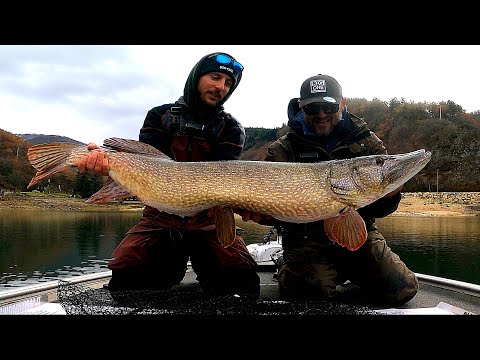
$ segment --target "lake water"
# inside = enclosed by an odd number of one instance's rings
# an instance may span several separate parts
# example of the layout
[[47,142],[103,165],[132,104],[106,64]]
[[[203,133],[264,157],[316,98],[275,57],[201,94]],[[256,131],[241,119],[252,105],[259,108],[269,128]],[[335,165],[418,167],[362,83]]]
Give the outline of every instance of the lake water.
[[[60,279],[70,278],[80,275],[108,270],[107,263],[113,251],[125,234],[140,218],[142,212],[88,212],[0,209],[0,291]],[[391,247],[413,271],[420,273],[480,284],[480,217],[410,217],[390,216],[383,219],[378,219],[377,224]],[[244,223],[239,221],[238,225],[244,229],[242,234],[247,243],[260,242],[269,228],[252,222]]]

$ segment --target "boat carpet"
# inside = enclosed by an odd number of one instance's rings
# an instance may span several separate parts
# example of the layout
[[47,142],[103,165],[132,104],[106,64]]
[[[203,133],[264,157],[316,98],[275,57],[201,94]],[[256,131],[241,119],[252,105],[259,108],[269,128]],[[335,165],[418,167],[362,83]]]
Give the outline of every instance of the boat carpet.
[[286,301],[262,296],[255,298],[247,296],[231,295],[221,297],[209,298],[204,294],[198,284],[191,283],[187,284],[182,283],[168,290],[139,290],[117,291],[112,294],[107,288],[93,289],[66,281],[59,280],[58,293],[58,300],[68,315],[162,315],[196,315],[205,316],[216,315],[220,316],[255,315],[337,315],[346,315],[379,314],[362,305],[347,304],[325,300],[290,300]]

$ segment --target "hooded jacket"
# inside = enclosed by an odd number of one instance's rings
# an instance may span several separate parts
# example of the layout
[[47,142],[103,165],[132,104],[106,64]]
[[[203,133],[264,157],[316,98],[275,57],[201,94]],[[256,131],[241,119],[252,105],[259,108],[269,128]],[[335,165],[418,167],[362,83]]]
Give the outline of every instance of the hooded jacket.
[[[174,104],[170,103],[152,108],[147,114],[139,135],[139,141],[152,145],[177,161],[203,161],[238,160],[245,144],[245,130],[239,121],[230,114],[225,112],[223,105],[239,85],[242,75],[238,74],[236,80],[225,97],[215,106],[208,105],[203,102],[197,89],[203,63],[212,54],[208,54],[201,59],[192,69],[186,81],[183,94]],[[172,114],[172,107],[178,107],[181,111],[179,116]]]
[[[303,162],[315,162],[350,158],[378,154],[388,154],[382,142],[370,129],[364,120],[350,113],[345,107],[342,113],[342,119],[337,125],[329,136],[319,136],[310,130],[298,105],[298,97],[290,100],[287,109],[289,132],[271,144],[267,151],[265,161]],[[368,231],[376,230],[375,218],[387,216],[396,210],[401,198],[401,193],[399,192],[393,196],[382,198],[367,206],[357,210],[365,221]],[[297,224],[281,223],[282,228],[289,233],[289,238],[302,238],[309,237],[319,239],[323,242],[333,244],[326,236],[323,230],[323,221],[304,224]]]
[[[212,53],[203,57],[192,69],[186,81],[183,94],[175,103],[169,103],[157,106],[148,111],[139,135],[139,140],[155,147],[176,161],[205,161],[238,160],[245,144],[245,130],[239,121],[230,114],[225,112],[223,105],[237,87],[241,79],[241,72],[237,77],[226,96],[215,106],[209,106],[203,102],[197,89],[203,63]],[[208,225],[213,224],[213,219],[207,218],[203,212],[192,218],[185,218],[159,211],[147,206],[144,212],[144,216],[155,217],[156,227],[172,227],[184,230],[194,228],[199,228],[199,224]]]

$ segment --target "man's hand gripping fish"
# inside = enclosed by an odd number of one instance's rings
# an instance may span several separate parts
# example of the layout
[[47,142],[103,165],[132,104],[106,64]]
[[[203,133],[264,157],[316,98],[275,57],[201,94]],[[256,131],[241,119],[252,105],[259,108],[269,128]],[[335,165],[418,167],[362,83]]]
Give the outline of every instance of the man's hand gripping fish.
[[[104,147],[92,151],[104,151],[109,161],[109,176],[112,180],[86,201],[97,203],[134,196],[144,203],[159,210],[181,216],[192,216],[206,209],[214,211],[219,241],[227,248],[235,239],[235,221],[232,209],[242,209],[270,215],[274,218],[285,222],[304,223],[323,220],[326,233],[331,240],[351,250],[356,250],[366,241],[367,233],[364,221],[356,210],[373,202],[399,187],[418,173],[430,161],[431,153],[422,149],[408,153],[395,155],[376,155],[314,163],[297,163],[235,160],[208,162],[176,162],[152,146],[133,140],[117,138],[109,138],[104,141]],[[64,143],[46,143],[32,146],[28,151],[28,159],[37,172],[29,184],[29,188],[41,180],[72,167],[76,167],[81,157],[88,153],[87,146]]]

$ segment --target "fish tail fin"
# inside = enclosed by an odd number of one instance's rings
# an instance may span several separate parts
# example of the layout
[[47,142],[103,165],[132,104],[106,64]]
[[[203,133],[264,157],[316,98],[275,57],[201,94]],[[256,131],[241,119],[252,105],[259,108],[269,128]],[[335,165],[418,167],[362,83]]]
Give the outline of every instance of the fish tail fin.
[[219,206],[214,209],[215,213],[215,222],[217,233],[217,237],[221,244],[226,248],[230,246],[235,240],[236,236],[236,227],[234,215],[233,210],[229,207],[221,207]]
[[85,148],[84,154],[87,152],[87,147],[66,143],[48,143],[46,144],[38,144],[29,148],[27,152],[27,157],[31,164],[37,171],[35,175],[31,180],[27,187],[29,188],[44,179],[75,165],[71,160],[71,154],[75,148]]
[[324,228],[325,232],[330,239],[331,240],[348,249],[354,251],[361,247],[365,242],[367,238],[367,232],[365,223],[363,219],[360,215],[354,208],[348,207],[342,212],[338,216],[324,220]]

